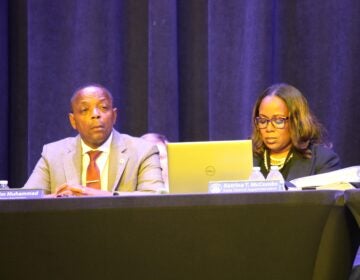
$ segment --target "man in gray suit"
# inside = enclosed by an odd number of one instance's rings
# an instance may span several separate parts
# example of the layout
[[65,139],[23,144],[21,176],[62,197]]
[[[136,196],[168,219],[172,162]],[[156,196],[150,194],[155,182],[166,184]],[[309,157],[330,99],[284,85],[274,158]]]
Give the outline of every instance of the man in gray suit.
[[[119,133],[113,128],[117,115],[117,109],[113,107],[113,101],[111,93],[103,86],[94,84],[81,88],[74,93],[71,99],[71,106],[72,112],[68,115],[72,127],[80,133],[76,136],[63,139],[43,146],[42,154],[24,188],[39,188],[44,189],[46,194],[57,197],[66,196],[80,196],[93,195],[100,196],[130,194],[161,193],[165,190],[161,172],[158,149],[153,145],[142,139]],[[93,188],[87,178],[87,170],[90,160],[89,151],[101,151],[95,161],[99,176],[97,188]]]

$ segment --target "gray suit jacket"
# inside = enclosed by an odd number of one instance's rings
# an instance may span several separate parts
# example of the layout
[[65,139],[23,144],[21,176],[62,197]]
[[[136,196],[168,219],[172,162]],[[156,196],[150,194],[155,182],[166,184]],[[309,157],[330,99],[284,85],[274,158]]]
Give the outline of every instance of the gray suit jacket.
[[[140,191],[163,192],[164,187],[159,159],[158,149],[153,145],[142,139],[122,134],[113,129],[113,136],[111,144],[109,159],[109,166],[108,191],[122,191],[129,192]],[[46,193],[53,193],[57,187],[65,183],[72,184],[81,184],[81,172],[82,168],[81,145],[80,136],[66,138],[59,141],[44,145],[41,156],[28,180],[23,188],[37,188],[44,189]]]

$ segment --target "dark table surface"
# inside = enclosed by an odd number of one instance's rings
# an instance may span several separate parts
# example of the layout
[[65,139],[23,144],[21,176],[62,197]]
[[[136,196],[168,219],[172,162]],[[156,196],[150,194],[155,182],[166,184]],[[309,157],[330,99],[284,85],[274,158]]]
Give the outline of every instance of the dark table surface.
[[1,261],[0,279],[57,279],[322,279],[348,279],[357,246],[357,225],[349,210],[344,205],[344,193],[340,191],[304,191],[298,192],[227,194],[165,195],[158,196],[70,198],[0,201],[0,235]]

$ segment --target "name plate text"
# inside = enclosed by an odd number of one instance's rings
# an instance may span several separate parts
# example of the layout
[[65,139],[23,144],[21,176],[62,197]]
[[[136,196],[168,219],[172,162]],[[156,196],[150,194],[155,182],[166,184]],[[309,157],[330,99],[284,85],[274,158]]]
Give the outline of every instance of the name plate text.
[[276,192],[285,190],[283,183],[277,180],[257,181],[241,180],[239,181],[212,181],[208,183],[208,193],[222,193],[243,192]]
[[9,188],[11,189],[0,189],[0,200],[9,199],[25,199],[42,198],[44,195],[44,190],[40,189],[20,189],[12,188],[14,189]]

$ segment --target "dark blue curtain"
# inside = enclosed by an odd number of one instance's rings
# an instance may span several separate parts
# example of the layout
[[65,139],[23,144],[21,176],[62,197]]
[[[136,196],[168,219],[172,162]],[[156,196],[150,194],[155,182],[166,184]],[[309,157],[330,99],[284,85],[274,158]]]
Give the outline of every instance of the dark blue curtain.
[[356,106],[360,100],[360,67],[358,61],[360,57],[360,0],[298,1],[276,0],[228,0],[224,1],[208,0],[187,1],[165,0],[9,0],[0,2],[0,126],[2,133],[0,149],[0,175],[14,187],[22,186],[40,155],[42,145],[75,134],[68,123],[69,99],[75,88],[91,82],[104,84],[113,93],[119,113],[116,129],[137,136],[149,131],[165,134],[172,141],[223,140],[249,138],[251,128],[251,110],[257,96],[263,89],[276,82],[287,82],[299,88],[309,100],[311,108],[327,128],[335,150],[340,155],[344,167],[360,163],[360,130],[357,124],[360,119],[360,113]]
[[8,47],[9,41],[8,10],[8,6],[6,1],[0,1],[0,37],[1,35],[0,44],[0,131],[3,133],[0,133],[1,137],[0,146],[0,176],[4,179],[8,178],[8,155],[7,151],[9,147],[8,146],[9,133],[8,120],[9,120],[8,116],[9,110],[8,111],[9,91],[9,56]]

